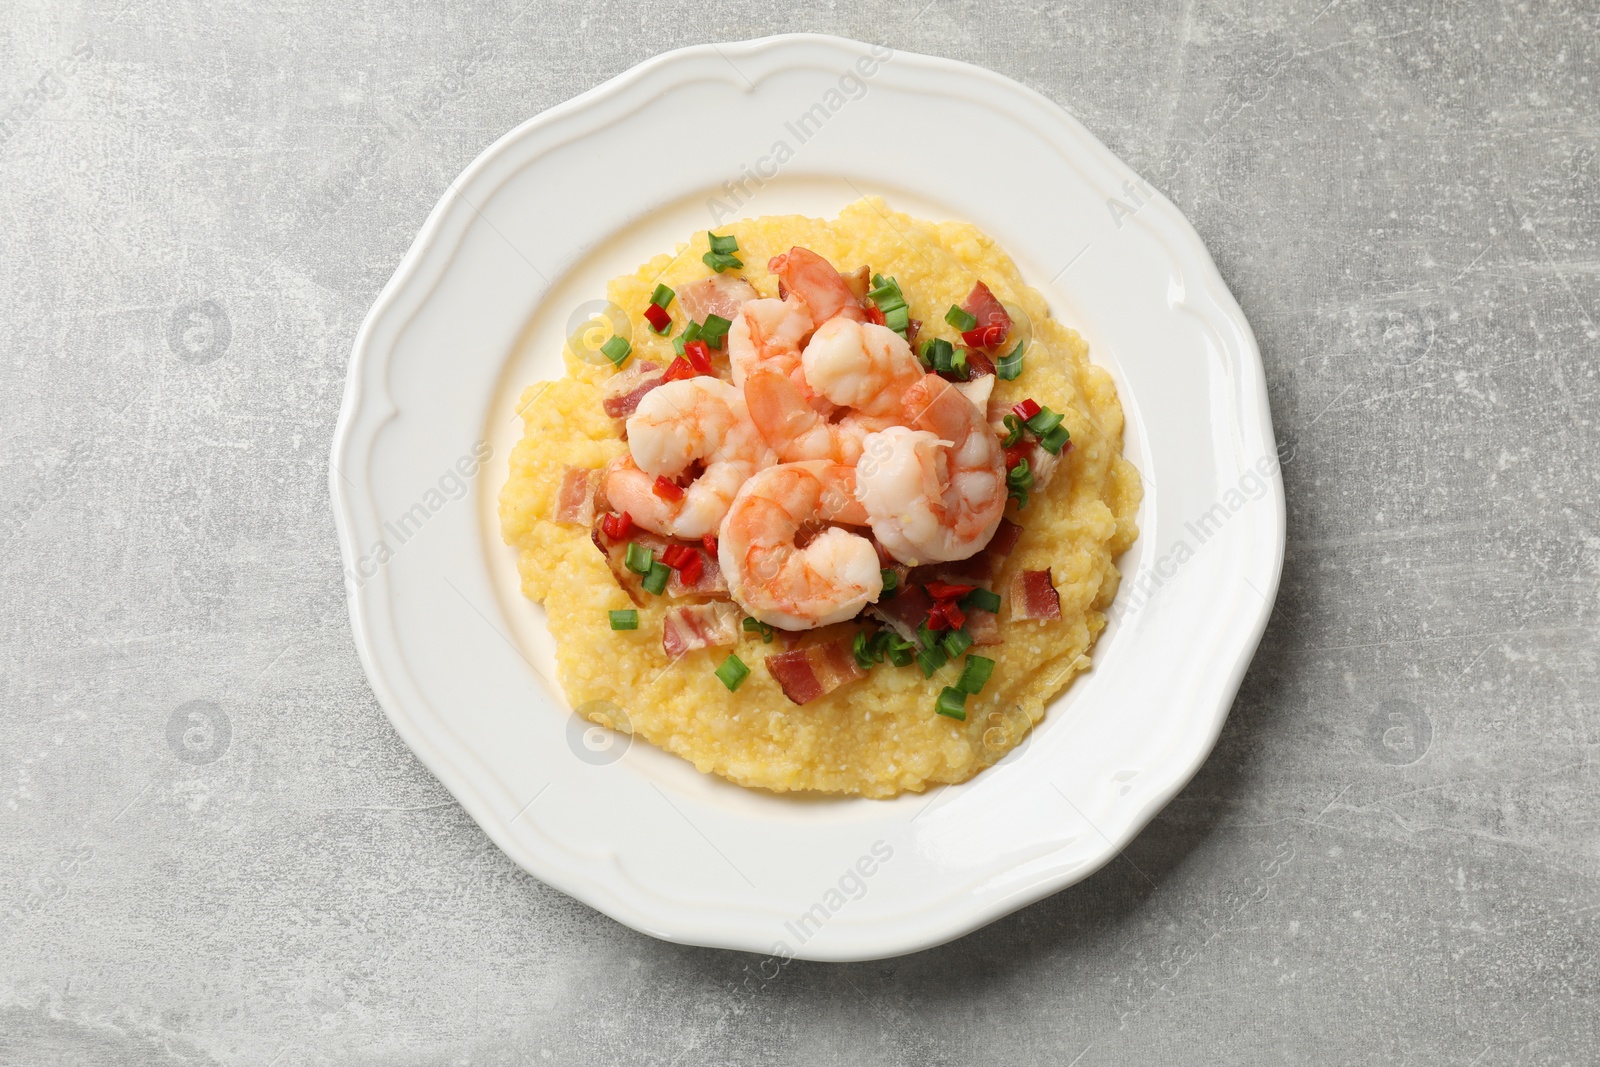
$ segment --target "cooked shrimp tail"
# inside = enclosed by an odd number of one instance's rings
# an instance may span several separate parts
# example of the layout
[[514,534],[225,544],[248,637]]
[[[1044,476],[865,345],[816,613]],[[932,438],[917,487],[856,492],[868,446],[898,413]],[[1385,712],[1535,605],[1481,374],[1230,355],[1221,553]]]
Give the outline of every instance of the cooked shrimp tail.
[[769,270],[778,275],[787,290],[805,303],[814,321],[819,325],[839,315],[859,321],[866,319],[866,312],[846,281],[826,259],[807,248],[795,246],[789,252],[772,258],[769,262]]

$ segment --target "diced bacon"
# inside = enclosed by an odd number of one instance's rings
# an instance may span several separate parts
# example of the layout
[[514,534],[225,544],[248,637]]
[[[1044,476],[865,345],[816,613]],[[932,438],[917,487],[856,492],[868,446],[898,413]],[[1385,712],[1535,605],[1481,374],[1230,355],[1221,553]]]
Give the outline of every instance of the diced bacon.
[[626,545],[631,542],[651,550],[657,559],[672,542],[636,527],[623,539],[612,539],[603,532],[604,518],[592,528],[592,541],[605,558],[619,585],[637,605],[643,605],[642,576],[625,567]]
[[694,322],[703,323],[708,315],[715,314],[730,321],[737,317],[744,303],[759,298],[759,292],[741,276],[729,273],[718,273],[709,277],[681,286],[676,295],[685,314]]
[[1002,519],[987,548],[987,552],[993,558],[999,558],[1008,555],[1014,548],[1022,532],[1022,526],[1007,519]]
[[976,646],[997,645],[1002,643],[997,614],[983,610],[975,609],[968,612],[967,617],[966,629]]
[[981,412],[987,413],[990,398],[997,379],[991,369],[965,382],[955,383],[956,389],[971,402]]
[[[995,365],[983,351],[977,349],[969,348],[967,352],[967,359],[969,370],[968,381],[978,380],[984,376],[995,374]],[[987,397],[985,397],[985,404],[978,405],[981,411],[985,406]]]
[[921,320],[911,319],[910,318],[906,332],[906,339],[908,343],[914,346],[922,325]]
[[1061,456],[1050,452],[1035,442],[1029,454],[1028,459],[1033,480],[1032,489],[1036,492],[1041,491],[1047,487],[1061,462]]
[[984,331],[985,335],[980,340],[990,348],[1001,344],[1012,328],[1012,320],[1001,303],[982,281],[977,281],[962,305],[963,309],[973,316],[978,322],[973,331]]
[[564,472],[562,482],[558,492],[554,521],[561,523],[592,526],[595,516],[595,493],[599,472],[595,469],[568,466]]
[[606,382],[602,403],[605,413],[614,418],[627,418],[633,414],[645,394],[662,384],[664,372],[654,363],[647,361],[639,361],[630,367],[615,375]]
[[790,700],[798,705],[803,705],[865,675],[855,660],[850,640],[842,639],[825,644],[771,655],[765,661],[768,670]]
[[674,571],[669,578],[667,590],[671,596],[725,596],[728,592],[728,586],[715,555],[693,550],[702,563],[697,567],[691,566]]
[[871,288],[871,271],[868,265],[864,264],[848,274],[841,274],[842,278],[857,300],[864,306],[868,306],[867,294]]
[[905,640],[917,642],[917,627],[926,620],[934,602],[923,587],[915,584],[907,585],[903,583],[896,595],[888,600],[882,600],[868,609],[868,613],[888,624]]
[[1023,620],[1056,620],[1062,618],[1059,594],[1053,585],[1049,570],[1032,570],[1022,572],[1014,578],[1011,589],[1012,619]]
[[742,615],[740,609],[728,602],[713,602],[707,604],[678,607],[667,610],[663,620],[663,647],[668,656],[675,659],[695,649],[736,644],[739,640]]

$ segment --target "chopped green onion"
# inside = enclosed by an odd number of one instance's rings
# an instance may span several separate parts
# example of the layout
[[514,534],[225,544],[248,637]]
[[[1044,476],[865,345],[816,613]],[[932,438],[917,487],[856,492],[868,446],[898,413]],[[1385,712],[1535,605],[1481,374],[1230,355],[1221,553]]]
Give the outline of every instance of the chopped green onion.
[[941,647],[935,644],[931,644],[915,654],[915,658],[925,677],[929,678],[948,662],[948,657]]
[[737,690],[750,673],[750,670],[736,654],[730,654],[714,672],[716,676],[730,692]]
[[966,659],[963,671],[957,683],[957,688],[969,694],[979,694],[993,673],[996,661],[971,653]]
[[1057,426],[1040,437],[1040,445],[1053,454],[1059,455],[1061,450],[1070,439],[1070,434],[1065,426]]
[[665,564],[658,561],[652,564],[642,583],[642,587],[648,592],[655,595],[661,595],[664,591],[673,570]]
[[948,632],[941,642],[941,647],[947,656],[952,660],[958,657],[972,646],[973,639],[963,627]]
[[977,320],[975,316],[956,305],[952,305],[945,315],[945,321],[959,331],[964,333],[975,328],[977,324]]
[[886,599],[892,597],[898,587],[899,579],[897,572],[891,569],[885,568],[881,570],[882,584],[882,598]]
[[965,349],[954,350],[951,362],[951,372],[965,380],[969,372],[969,368]]
[[691,322],[679,336],[673,342],[677,354],[682,357],[685,353],[684,349],[686,344],[695,340],[700,339],[702,328],[698,323]]
[[774,636],[774,628],[752,617],[746,617],[743,621],[742,626],[744,631],[759,634],[764,643],[770,643]]
[[1033,481],[1033,476],[1028,462],[1024,457],[1015,467],[1011,468],[1007,475],[1008,496],[1017,498],[1019,509],[1026,506]]
[[941,338],[933,338],[924,342],[920,347],[920,357],[925,366],[930,366],[937,372],[951,372],[954,353],[954,348],[951,343]]
[[638,610],[629,609],[627,610],[612,610],[608,612],[610,627],[613,631],[630,630],[637,630],[639,623]]
[[626,548],[625,559],[625,565],[628,569],[640,574],[648,574],[653,564],[653,554],[651,550],[633,542],[629,542]]
[[980,610],[994,613],[998,612],[1002,602],[1001,596],[987,589],[976,588],[960,599],[959,604],[964,610]]
[[631,345],[627,339],[617,335],[614,335],[601,346],[601,352],[615,365],[620,367],[627,358],[631,352]]
[[713,252],[709,252],[702,256],[703,263],[718,273],[731,268],[742,268],[743,262],[734,256]]
[[871,645],[871,638],[866,630],[861,630],[855,636],[852,649],[857,666],[864,671],[870,671],[874,665],[875,661]]
[[714,314],[708,314],[704,322],[699,329],[699,338],[705,341],[711,348],[720,350],[723,346],[724,340],[731,326],[731,321]]
[[1055,412],[1048,408],[1041,408],[1039,413],[1026,420],[1027,428],[1037,436],[1042,437],[1060,425],[1064,419],[1063,415]]
[[1019,340],[1017,346],[1008,354],[1001,357],[996,366],[996,372],[998,377],[1003,380],[1014,380],[1019,376],[1023,368],[1023,360],[1025,341]]
[[1002,447],[1007,448],[1014,446],[1021,439],[1024,428],[1020,419],[1014,414],[1007,413],[1004,417],[1004,424],[1009,432],[1002,441]]
[[962,721],[966,720],[965,700],[968,694],[960,689],[946,686],[941,692],[937,700],[935,709],[938,714]]
[[720,236],[707,231],[708,242],[711,252],[719,254],[730,254],[739,250],[737,238],[732,235]]
[[669,306],[675,295],[674,290],[664,284],[658,284],[652,294],[649,302],[664,309]]
[[885,326],[903,335],[908,331],[910,323],[909,310],[906,306],[885,312]]
[[903,667],[912,664],[915,654],[915,646],[910,642],[906,641],[897,634],[890,631],[888,640],[886,644],[886,651],[889,661],[896,666]]
[[910,318],[907,303],[897,281],[875,273],[872,278],[873,287],[866,295],[884,316],[886,326],[904,336],[909,328]]

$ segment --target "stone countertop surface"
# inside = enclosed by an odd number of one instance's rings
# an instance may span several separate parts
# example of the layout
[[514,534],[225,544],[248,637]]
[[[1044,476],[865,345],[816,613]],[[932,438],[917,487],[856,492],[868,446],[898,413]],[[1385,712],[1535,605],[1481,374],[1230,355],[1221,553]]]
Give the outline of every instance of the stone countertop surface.
[[[1600,3],[1174,2],[895,0],[778,13],[739,3],[156,4],[145,0],[13,0],[0,24],[4,457],[0,457],[0,695],[0,1064],[604,1064],[1576,1064],[1600,1061],[1600,459],[1596,370],[1600,328]],[[756,957],[670,945],[626,929],[515,869],[397,738],[373,698],[352,643],[325,472],[348,356],[359,323],[449,181],[501,133],[662,50],[794,30],[821,31],[969,61],[1013,77],[1066,107],[1192,219],[1255,328],[1265,363],[1288,498],[1288,555],[1275,613],[1215,752],[1192,783],[1117,860],[1086,881],[944,948],[848,967],[794,962],[747,994]]]

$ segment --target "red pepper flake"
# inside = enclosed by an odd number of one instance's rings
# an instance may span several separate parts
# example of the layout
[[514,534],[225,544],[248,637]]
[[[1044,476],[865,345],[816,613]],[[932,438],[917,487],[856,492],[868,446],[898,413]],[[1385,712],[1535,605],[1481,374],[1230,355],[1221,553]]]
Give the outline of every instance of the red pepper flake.
[[708,534],[702,538],[702,542],[708,555],[715,559],[718,554],[718,541],[716,536]]
[[953,601],[937,601],[929,612],[928,629],[936,631],[950,629],[957,629],[964,625],[966,618],[965,612]]
[[697,552],[689,549],[689,555],[682,564],[675,568],[683,585],[692,586],[696,585],[704,574],[704,558]]
[[676,357],[669,366],[662,379],[662,383],[690,379],[697,376],[697,371],[685,357]]
[[669,501],[676,502],[682,500],[684,496],[684,489],[664,476],[658,476],[652,490],[657,496]]
[[624,512],[619,515],[609,514],[604,517],[601,522],[601,527],[606,536],[614,541],[620,541],[626,538],[633,528],[633,522],[629,513]]
[[1041,413],[1041,407],[1033,398],[1028,398],[1013,407],[1013,412],[1024,422]]
[[1024,440],[1020,441],[1004,450],[1006,467],[1008,471],[1017,466],[1019,462],[1029,457],[1033,449],[1033,444]]
[[687,558],[694,554],[692,550],[682,545],[671,545],[661,552],[661,561],[667,566],[680,571]]
[[886,325],[886,319],[883,312],[875,304],[869,303],[866,309],[866,316],[868,321],[878,325]]
[[697,340],[684,344],[684,355],[697,373],[704,375],[710,375],[714,374],[708,346],[702,341]]
[[663,308],[653,303],[647,306],[643,314],[654,330],[659,333],[665,331],[671,324],[671,315]]
[[966,584],[953,584],[940,581],[931,581],[926,583],[926,587],[930,595],[937,601],[953,600],[972,592],[977,586]]

